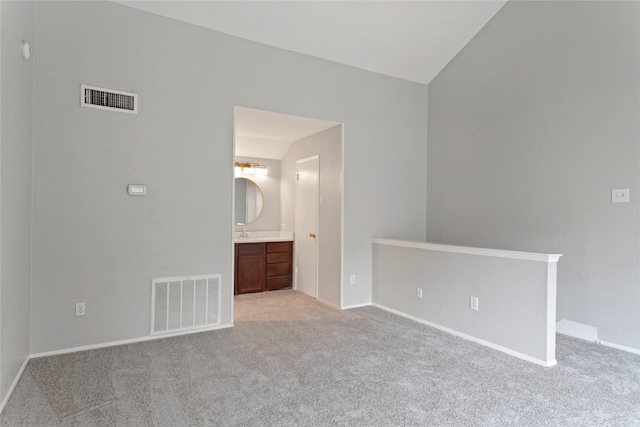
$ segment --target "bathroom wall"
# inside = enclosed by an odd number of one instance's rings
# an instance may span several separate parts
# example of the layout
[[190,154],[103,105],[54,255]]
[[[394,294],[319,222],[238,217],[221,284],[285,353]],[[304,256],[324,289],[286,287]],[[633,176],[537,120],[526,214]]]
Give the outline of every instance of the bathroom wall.
[[318,298],[322,299],[337,305],[341,305],[340,290],[341,246],[342,179],[342,125],[338,125],[296,141],[291,146],[282,161],[282,220],[285,230],[293,232],[295,228],[296,172],[296,160],[301,159],[315,155],[319,155],[319,196],[323,202],[319,205],[318,250]]

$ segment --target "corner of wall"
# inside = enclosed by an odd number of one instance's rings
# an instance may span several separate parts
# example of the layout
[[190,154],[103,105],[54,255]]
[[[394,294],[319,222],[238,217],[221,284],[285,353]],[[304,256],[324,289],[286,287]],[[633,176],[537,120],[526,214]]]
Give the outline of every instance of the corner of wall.
[[[0,405],[2,411],[28,363],[31,346],[30,338],[31,306],[31,287],[32,209],[33,121],[34,59],[22,59],[20,52],[22,40],[33,44],[34,1],[18,2],[0,2],[0,47],[2,52],[0,88],[0,105],[5,105],[4,110],[0,107]],[[11,105],[11,110],[5,106]]]

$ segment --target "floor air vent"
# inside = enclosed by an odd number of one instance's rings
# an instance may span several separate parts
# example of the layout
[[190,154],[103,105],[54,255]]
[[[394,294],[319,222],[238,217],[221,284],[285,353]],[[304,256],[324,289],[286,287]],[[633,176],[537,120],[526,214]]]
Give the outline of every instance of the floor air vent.
[[221,275],[181,277],[171,278],[158,278],[152,280],[151,335],[155,335],[199,329],[204,329],[219,325],[221,321]]
[[81,107],[88,107],[137,114],[137,94],[89,86],[85,85],[81,85]]

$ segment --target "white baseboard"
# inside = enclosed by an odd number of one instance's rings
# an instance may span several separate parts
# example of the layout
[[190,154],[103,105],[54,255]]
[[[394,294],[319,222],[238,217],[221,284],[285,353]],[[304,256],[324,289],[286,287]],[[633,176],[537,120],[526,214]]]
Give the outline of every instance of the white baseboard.
[[598,342],[597,333],[598,329],[592,326],[564,319],[562,319],[556,323],[556,332],[565,335],[581,339],[592,342]]
[[376,304],[370,303],[362,303],[364,304],[359,304],[346,306],[342,306],[342,310],[351,309],[365,307],[374,305]]
[[116,346],[147,341],[177,336],[210,331],[228,328],[233,326],[233,324],[226,324],[224,325],[218,325],[206,328],[159,335],[147,336],[131,339],[122,340],[90,345],[76,347],[39,353],[31,354],[30,358],[39,358],[49,356],[64,354],[82,351],[97,349],[107,347]]
[[443,331],[451,334],[474,342],[529,362],[545,367],[551,367],[557,364],[557,360],[548,361],[542,360],[507,348],[463,333],[422,319],[376,303],[372,303],[373,306],[400,316]]
[[317,301],[325,305],[335,309],[339,310],[341,309],[340,306],[331,302],[320,298],[316,298],[316,302]]
[[21,377],[31,357],[27,356],[13,382],[7,393],[7,394],[0,405],[0,414],[2,413],[11,396]]
[[604,341],[598,340],[597,343],[601,344],[601,345],[609,347],[628,352],[635,354],[640,355],[640,349],[624,346]]
[[605,341],[598,339],[597,334],[598,328],[592,326],[562,319],[556,323],[556,332],[565,335],[584,340],[605,346],[640,355],[640,349],[625,346]]

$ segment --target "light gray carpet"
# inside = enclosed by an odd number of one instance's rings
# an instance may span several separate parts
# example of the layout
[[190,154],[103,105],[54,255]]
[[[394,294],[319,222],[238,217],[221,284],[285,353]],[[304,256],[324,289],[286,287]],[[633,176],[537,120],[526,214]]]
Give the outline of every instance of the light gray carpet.
[[425,426],[640,426],[640,356],[558,335],[557,367],[543,368],[372,307],[341,312],[292,290],[236,297],[235,328],[32,360],[0,419],[1,426]]

